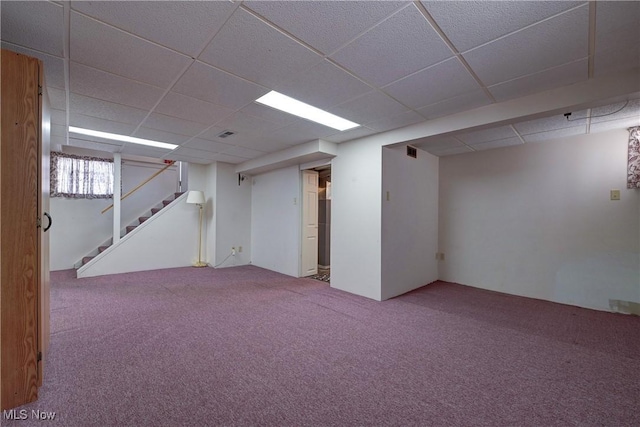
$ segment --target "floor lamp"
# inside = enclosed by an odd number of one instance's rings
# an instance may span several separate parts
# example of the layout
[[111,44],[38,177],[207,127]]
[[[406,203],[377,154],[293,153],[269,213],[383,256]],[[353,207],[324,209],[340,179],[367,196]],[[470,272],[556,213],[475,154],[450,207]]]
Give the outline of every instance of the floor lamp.
[[201,259],[202,232],[203,206],[205,199],[203,191],[189,191],[187,198],[186,203],[191,204],[195,204],[199,206],[199,229],[198,252],[198,261],[192,266],[197,267],[204,267],[208,265],[202,262]]

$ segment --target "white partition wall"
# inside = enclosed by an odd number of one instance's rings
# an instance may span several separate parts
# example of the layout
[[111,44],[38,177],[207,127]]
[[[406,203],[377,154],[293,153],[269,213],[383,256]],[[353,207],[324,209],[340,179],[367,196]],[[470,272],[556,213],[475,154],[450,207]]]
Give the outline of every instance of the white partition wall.
[[366,140],[342,143],[338,147],[338,155],[332,162],[332,212],[331,235],[331,286],[349,292],[378,300],[382,299],[381,292],[381,207],[382,149],[380,145]]
[[435,258],[438,247],[438,158],[422,150],[417,150],[417,158],[409,157],[405,146],[382,149],[382,270],[381,295],[383,300],[397,296],[430,283],[438,279],[438,263]]
[[251,197],[251,246],[252,263],[260,267],[297,277],[299,273],[300,250],[300,172],[297,165],[260,174],[252,177]]

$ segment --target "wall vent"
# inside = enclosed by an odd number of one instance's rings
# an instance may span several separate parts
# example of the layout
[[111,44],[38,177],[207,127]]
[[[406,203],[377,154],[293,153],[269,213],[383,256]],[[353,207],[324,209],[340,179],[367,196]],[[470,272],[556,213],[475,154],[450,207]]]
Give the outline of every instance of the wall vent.
[[235,134],[235,132],[228,130],[226,130],[219,134],[218,133],[218,138],[226,138]]
[[407,145],[407,156],[414,158],[417,158],[417,148]]

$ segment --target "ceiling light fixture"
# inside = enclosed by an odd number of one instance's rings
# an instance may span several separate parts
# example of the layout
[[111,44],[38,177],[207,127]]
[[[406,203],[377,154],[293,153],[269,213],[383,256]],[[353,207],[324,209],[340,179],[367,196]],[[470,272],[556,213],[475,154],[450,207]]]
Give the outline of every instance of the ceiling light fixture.
[[342,131],[348,130],[360,126],[360,124],[355,123],[287,96],[275,91],[271,91],[255,101],[268,106],[311,121]]
[[138,138],[116,134],[69,126],[69,132],[113,140],[155,147],[169,150],[173,150],[178,147],[178,145],[162,142]]

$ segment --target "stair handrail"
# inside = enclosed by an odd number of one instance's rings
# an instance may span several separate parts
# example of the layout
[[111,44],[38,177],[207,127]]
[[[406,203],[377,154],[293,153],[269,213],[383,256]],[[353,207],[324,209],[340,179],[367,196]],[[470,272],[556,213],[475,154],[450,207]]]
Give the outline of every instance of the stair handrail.
[[[121,201],[123,200],[145,185],[170,167],[174,165],[176,161],[172,161],[163,168],[156,172],[144,181],[131,190],[121,197]],[[102,214],[106,213],[109,209],[113,208],[114,204],[112,204],[101,211]]]

